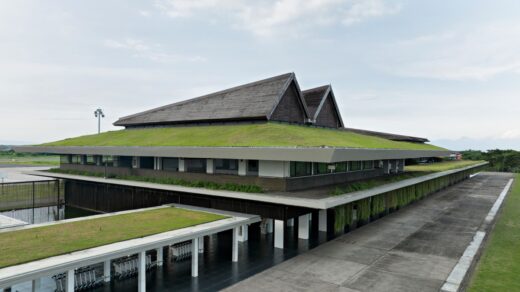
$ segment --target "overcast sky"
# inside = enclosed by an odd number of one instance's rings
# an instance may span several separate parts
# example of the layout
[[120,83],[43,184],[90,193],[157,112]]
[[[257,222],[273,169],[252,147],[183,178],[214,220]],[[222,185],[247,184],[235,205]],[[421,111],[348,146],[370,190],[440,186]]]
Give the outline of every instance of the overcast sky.
[[359,0],[355,1],[325,0],[300,1],[296,0],[261,1],[224,0],[90,1],[48,1],[0,0],[0,143],[35,143],[94,133],[97,126],[93,113],[98,106],[104,109],[106,116],[102,123],[103,130],[118,129],[111,125],[118,117],[244,83],[288,72],[295,72],[302,89],[329,83],[333,86],[346,126],[428,137],[433,142],[452,149],[475,148],[520,148],[520,1],[481,0],[455,1]]

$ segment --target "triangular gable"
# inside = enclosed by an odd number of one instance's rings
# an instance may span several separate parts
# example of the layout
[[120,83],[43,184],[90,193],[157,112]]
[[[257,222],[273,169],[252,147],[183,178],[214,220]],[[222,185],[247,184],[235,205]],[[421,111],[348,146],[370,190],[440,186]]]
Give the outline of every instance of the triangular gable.
[[[310,117],[309,112],[298,83],[293,72],[291,79],[287,80],[287,84],[280,93],[277,102],[268,116],[268,120],[277,121],[282,121],[300,123],[306,123],[310,121]],[[297,117],[301,115],[301,118]]]
[[[311,119],[315,124],[319,126],[340,127],[344,127],[343,121],[331,86],[330,85],[326,85],[303,91],[304,99],[309,103],[309,107],[311,112]],[[332,124],[331,119],[337,120],[337,122]]]

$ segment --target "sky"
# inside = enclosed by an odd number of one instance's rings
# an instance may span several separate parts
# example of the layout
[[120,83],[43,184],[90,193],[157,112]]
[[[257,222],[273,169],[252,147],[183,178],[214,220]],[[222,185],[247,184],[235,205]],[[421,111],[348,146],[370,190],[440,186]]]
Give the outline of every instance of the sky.
[[102,120],[102,130],[116,130],[112,123],[122,116],[264,78],[294,71],[302,89],[328,84],[332,85],[346,126],[426,137],[434,143],[454,150],[504,148],[520,149],[520,1],[461,0],[457,1],[367,0],[280,0],[252,1],[234,0],[78,1],[0,0],[0,144],[38,143],[97,132],[97,121],[93,113],[100,106],[107,116]]

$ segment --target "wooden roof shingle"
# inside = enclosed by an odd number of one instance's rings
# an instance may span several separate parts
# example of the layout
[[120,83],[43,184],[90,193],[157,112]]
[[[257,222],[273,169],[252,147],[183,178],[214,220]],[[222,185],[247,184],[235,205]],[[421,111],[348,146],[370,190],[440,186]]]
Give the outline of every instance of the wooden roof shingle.
[[[270,115],[289,86],[293,83],[297,85],[294,73],[288,73],[277,76],[227,89],[195,98],[171,104],[135,114],[123,117],[113,124],[117,126],[125,126],[173,124],[196,122],[224,121],[247,120],[269,120]],[[306,108],[302,97],[300,96],[301,101],[306,111]]]

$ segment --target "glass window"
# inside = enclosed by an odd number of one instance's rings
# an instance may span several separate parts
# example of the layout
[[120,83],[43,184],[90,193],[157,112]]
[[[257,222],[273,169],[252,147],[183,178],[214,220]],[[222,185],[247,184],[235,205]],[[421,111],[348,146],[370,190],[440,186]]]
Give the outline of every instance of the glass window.
[[81,162],[81,156],[79,155],[72,155],[71,159],[72,157],[71,163],[76,164],[80,164]]
[[186,172],[192,172],[201,173],[205,173],[206,171],[206,159],[204,159],[186,158],[185,160],[184,158]]
[[110,166],[110,167],[114,165],[114,157],[112,156],[102,156],[102,164],[103,166],[107,165],[105,166]]
[[326,163],[314,163],[314,174],[326,174],[330,172],[328,168],[328,164]]
[[258,168],[259,162],[258,160],[248,160],[247,163],[247,168],[248,172],[258,172]]
[[93,155],[86,155],[86,160],[85,164],[92,165],[96,164],[95,163],[95,160]]
[[363,170],[369,170],[374,169],[374,161],[363,161]]
[[71,155],[60,155],[60,164],[67,164],[71,163]]
[[349,171],[357,171],[361,170],[362,166],[362,165],[361,161],[350,161],[349,164]]
[[168,171],[178,171],[179,163],[179,159],[177,158],[162,158],[162,166],[163,170]]
[[335,172],[337,173],[346,172],[347,170],[348,165],[347,162],[339,162],[341,163],[336,163],[335,166]]
[[238,160],[234,159],[215,159],[215,168],[218,170],[238,170]]
[[291,162],[290,165],[290,177],[307,176],[312,175],[312,163],[308,162]]

